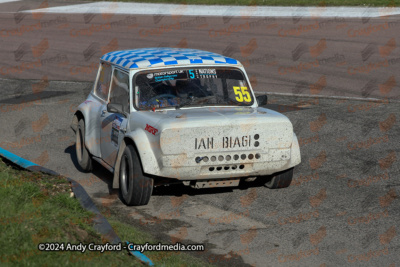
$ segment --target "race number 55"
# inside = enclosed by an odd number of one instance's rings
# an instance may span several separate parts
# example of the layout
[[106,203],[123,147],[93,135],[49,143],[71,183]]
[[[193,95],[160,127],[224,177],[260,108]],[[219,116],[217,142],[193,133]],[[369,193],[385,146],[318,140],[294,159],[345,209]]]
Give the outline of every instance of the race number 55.
[[242,87],[234,86],[233,88],[236,96],[236,100],[239,102],[243,102],[243,101],[247,102],[251,102],[251,97],[248,91],[247,92],[248,88],[246,87]]

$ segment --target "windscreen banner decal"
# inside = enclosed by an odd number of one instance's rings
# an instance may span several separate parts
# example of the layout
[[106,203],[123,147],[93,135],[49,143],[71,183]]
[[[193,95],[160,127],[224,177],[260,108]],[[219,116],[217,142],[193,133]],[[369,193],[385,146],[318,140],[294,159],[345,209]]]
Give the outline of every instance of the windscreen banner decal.
[[230,69],[206,68],[200,68],[196,69],[178,69],[159,72],[150,72],[145,74],[147,79],[149,83],[153,83],[174,80],[178,80],[183,79],[181,80],[189,79],[214,78],[236,80],[243,80],[244,78],[241,72],[237,71],[233,71]]
[[118,147],[118,140],[120,128],[122,123],[123,119],[119,117],[116,115],[114,120],[112,124],[111,138],[111,142],[114,146]]
[[148,73],[146,76],[150,83],[155,82],[159,82],[171,80],[186,79],[212,78],[218,78],[217,71],[216,69],[204,68],[206,69],[195,69],[181,70],[183,69],[177,70],[164,71],[162,72]]
[[187,70],[188,77],[191,79],[206,78],[217,78],[217,70],[215,69],[191,69]]
[[217,73],[216,69],[197,69],[196,72],[198,73],[198,77],[203,78],[217,78]]
[[148,82],[158,82],[170,80],[183,79],[187,79],[188,77],[187,72],[184,70],[173,70],[169,71],[159,72],[154,73],[150,73],[145,76],[151,81]]

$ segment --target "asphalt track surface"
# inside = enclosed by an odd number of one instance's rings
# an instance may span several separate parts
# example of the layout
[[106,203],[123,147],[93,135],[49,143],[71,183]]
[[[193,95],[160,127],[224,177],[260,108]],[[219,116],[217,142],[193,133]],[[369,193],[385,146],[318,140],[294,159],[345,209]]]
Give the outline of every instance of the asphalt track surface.
[[[70,36],[73,29],[83,29],[118,21],[134,21],[128,16],[100,14],[89,16],[77,15],[27,15],[20,17],[14,13],[1,13],[0,88],[0,146],[22,157],[78,180],[106,215],[114,216],[150,232],[167,243],[181,240],[185,243],[206,243],[206,252],[193,254],[217,265],[300,266],[396,266],[400,259],[399,218],[399,151],[400,147],[398,74],[399,68],[398,30],[400,24],[395,17],[372,19],[307,19],[303,18],[267,19],[253,26],[226,36],[210,37],[210,29],[221,29],[254,21],[243,18],[217,18],[207,17],[168,32],[140,37],[140,31],[195,19],[183,17],[134,16],[135,24],[116,26],[87,35]],[[271,191],[258,182],[243,184],[239,188],[196,190],[175,186],[156,188],[149,205],[142,207],[126,207],[120,201],[117,192],[110,190],[111,174],[98,165],[94,173],[82,173],[77,166],[74,148],[74,136],[69,127],[74,109],[90,92],[100,53],[110,50],[151,46],[174,46],[204,49],[229,55],[244,62],[248,59],[247,69],[256,91],[311,95],[313,97],[281,96],[271,95],[267,107],[281,112],[290,118],[301,145],[302,162],[295,170],[294,180],[289,188]],[[40,2],[14,2],[0,5],[0,11],[14,12],[21,8],[21,4],[38,6]],[[332,95],[344,97],[379,98],[379,102],[318,98],[322,95]],[[42,27],[19,35],[12,35],[11,30],[38,23]],[[296,36],[291,28],[304,29],[305,25],[319,25]],[[351,36],[354,30],[370,27],[363,35]],[[336,54],[342,61],[326,60]],[[293,66],[303,66],[298,74],[294,72]],[[35,66],[17,70],[14,66]]]

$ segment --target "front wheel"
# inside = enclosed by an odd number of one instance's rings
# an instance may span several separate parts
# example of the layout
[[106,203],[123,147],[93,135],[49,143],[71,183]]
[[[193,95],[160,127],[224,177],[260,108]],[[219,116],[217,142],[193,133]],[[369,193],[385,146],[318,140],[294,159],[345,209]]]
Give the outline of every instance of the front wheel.
[[293,176],[293,169],[295,168],[290,168],[290,169],[280,172],[274,175],[270,180],[265,183],[265,186],[271,189],[284,188],[288,187],[290,184],[292,180]]
[[132,145],[128,145],[125,149],[122,155],[120,163],[120,185],[119,190],[125,204],[129,206],[136,206],[147,205],[149,201],[152,194],[154,180],[144,175],[140,161],[139,156],[136,150]]

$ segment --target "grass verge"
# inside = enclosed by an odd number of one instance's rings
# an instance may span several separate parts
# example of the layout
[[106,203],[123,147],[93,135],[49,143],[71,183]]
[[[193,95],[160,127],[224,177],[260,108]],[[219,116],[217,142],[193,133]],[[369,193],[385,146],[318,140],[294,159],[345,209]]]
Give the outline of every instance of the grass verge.
[[322,6],[320,7],[329,6],[364,6],[389,7],[400,6],[400,2],[392,0],[117,0],[120,2],[132,2],[161,3],[186,4],[209,5],[222,5],[261,6]]
[[[8,166],[0,159],[0,214],[0,231],[1,235],[0,242],[0,266],[80,266],[84,265],[97,266],[121,266],[126,263],[132,266],[143,266],[140,262],[126,251],[99,253],[101,252],[86,251],[85,253],[68,251],[42,252],[37,249],[39,243],[52,242],[79,244],[81,242],[85,244],[93,243],[102,244],[106,242],[92,229],[91,220],[94,215],[82,208],[78,200],[70,196],[71,192],[70,184],[65,178],[20,170]],[[148,252],[144,253],[158,266],[209,266],[208,264],[187,254],[174,252]],[[156,243],[149,234],[139,231],[131,226],[116,220],[109,220],[114,229],[122,240],[143,244],[147,242]]]

